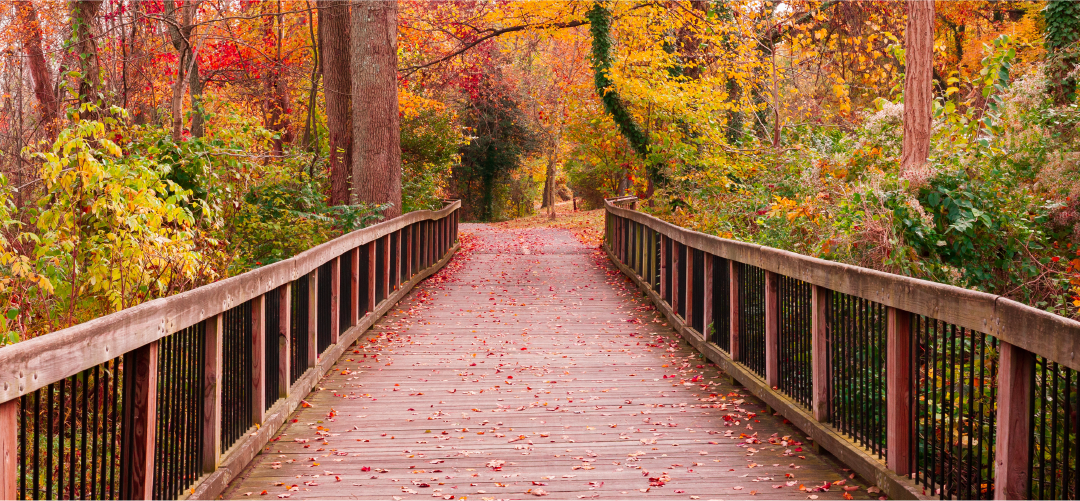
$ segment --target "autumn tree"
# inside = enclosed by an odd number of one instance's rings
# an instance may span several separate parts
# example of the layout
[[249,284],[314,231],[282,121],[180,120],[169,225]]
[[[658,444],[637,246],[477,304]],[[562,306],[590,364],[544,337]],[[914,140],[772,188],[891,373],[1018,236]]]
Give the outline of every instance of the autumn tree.
[[326,1],[319,3],[318,17],[319,21],[319,43],[321,48],[324,83],[325,109],[329,139],[330,205],[349,204],[352,161],[352,123],[350,45],[350,7],[348,1]]
[[34,94],[41,108],[42,123],[48,124],[57,118],[58,110],[57,97],[54,92],[52,81],[42,48],[42,33],[34,3],[21,1],[15,4],[22,25],[21,34],[21,40],[29,65],[34,87]]
[[350,63],[352,71],[352,87],[353,136],[352,192],[353,201],[375,204],[392,204],[383,214],[388,219],[401,214],[401,171],[400,126],[397,89],[397,0],[378,0],[353,4],[351,16]]
[[1080,2],[1051,0],[1047,2],[1044,12],[1046,27],[1045,39],[1046,49],[1050,52],[1049,63],[1049,92],[1056,104],[1063,105],[1075,100],[1076,80],[1071,74],[1080,60],[1077,56],[1078,49],[1076,45],[1080,38]]
[[905,75],[903,132],[901,166],[902,175],[916,185],[922,184],[930,176],[926,165],[929,155],[931,135],[933,91],[932,85],[934,30],[934,0],[907,0],[907,26],[905,36]]
[[76,54],[81,75],[79,79],[78,90],[78,97],[80,102],[93,102],[97,100],[100,89],[100,70],[96,36],[93,28],[95,19],[102,4],[103,0],[77,0],[70,3],[70,19],[72,36],[74,40],[74,50]]
[[199,76],[199,67],[194,48],[194,29],[196,21],[195,17],[198,7],[198,0],[180,0],[180,6],[173,0],[164,0],[164,14],[170,41],[178,55],[176,78],[172,90],[171,108],[172,114],[172,137],[174,141],[179,141],[182,135],[184,122],[183,101],[186,87],[190,86],[190,94],[192,117],[191,135],[200,138],[203,134],[203,120],[199,102],[202,91],[202,82]]

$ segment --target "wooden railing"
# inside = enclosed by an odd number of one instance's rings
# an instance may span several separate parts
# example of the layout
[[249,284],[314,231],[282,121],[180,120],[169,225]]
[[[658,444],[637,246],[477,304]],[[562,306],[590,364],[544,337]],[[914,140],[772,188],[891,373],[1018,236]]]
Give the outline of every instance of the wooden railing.
[[632,278],[690,343],[811,438],[893,498],[1077,498],[1078,421],[1080,380],[1080,323],[1020,304],[1007,298],[833,262],[690,231],[634,210],[637,201],[626,197],[606,202],[605,249],[624,274]]
[[79,325],[0,349],[0,499],[135,499],[216,498],[267,442],[346,348],[420,281],[441,268],[456,252],[460,201],[451,201],[438,211],[417,211],[350,233],[280,262],[174,296],[153,301]]

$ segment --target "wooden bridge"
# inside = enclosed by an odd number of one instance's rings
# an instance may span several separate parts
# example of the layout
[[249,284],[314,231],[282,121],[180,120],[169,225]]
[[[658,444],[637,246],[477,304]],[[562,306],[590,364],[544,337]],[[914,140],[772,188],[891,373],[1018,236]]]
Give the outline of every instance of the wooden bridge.
[[161,299],[0,350],[0,497],[7,499],[111,498],[389,498],[500,499],[550,495],[557,498],[656,496],[684,499],[809,497],[1076,498],[1080,324],[999,297],[849,266],[683,230],[634,210],[633,197],[608,201],[604,250],[589,249],[564,232],[470,226],[460,240],[457,201],[438,211],[414,212],[337,239],[281,262],[173,297]]

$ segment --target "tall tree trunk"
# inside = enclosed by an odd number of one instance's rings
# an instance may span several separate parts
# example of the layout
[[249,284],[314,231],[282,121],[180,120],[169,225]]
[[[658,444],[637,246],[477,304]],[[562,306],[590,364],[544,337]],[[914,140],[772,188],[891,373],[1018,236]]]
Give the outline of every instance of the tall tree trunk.
[[75,51],[78,57],[81,75],[78,89],[79,95],[79,102],[96,102],[98,98],[100,78],[99,60],[93,25],[94,21],[103,2],[102,0],[76,0],[69,3],[69,8],[71,17],[72,33],[75,39]]
[[58,110],[57,96],[53,92],[53,85],[48,67],[43,54],[42,45],[42,33],[34,4],[28,1],[19,1],[15,3],[22,27],[22,44],[28,60],[31,74],[33,79],[35,96],[41,108],[41,122],[47,126],[57,118]]
[[913,186],[921,186],[928,178],[930,173],[926,166],[929,154],[931,136],[933,91],[932,86],[934,28],[934,5],[932,0],[907,0],[907,18],[905,41],[906,66],[905,70],[904,113],[901,166],[902,176],[910,181]]
[[312,54],[312,67],[309,82],[309,89],[304,131],[301,142],[302,147],[307,151],[315,153],[315,157],[320,156],[318,141],[317,116],[317,97],[319,85],[321,56],[320,51],[321,44],[317,40],[315,32],[315,22],[310,1],[306,1],[307,6],[308,28]]
[[177,76],[172,89],[171,109],[172,115],[172,137],[174,141],[181,141],[184,120],[183,111],[183,99],[186,85],[191,84],[192,136],[201,137],[203,121],[199,103],[202,87],[202,83],[198,75],[197,59],[193,49],[194,45],[193,35],[197,0],[181,0],[179,8],[181,14],[177,15],[177,3],[173,0],[165,0],[164,4],[167,29],[171,42],[178,54]]
[[353,196],[356,201],[377,204],[392,204],[384,214],[388,219],[401,214],[401,177],[400,126],[397,91],[397,0],[375,0],[354,4],[351,19],[352,36],[351,41],[352,88],[353,130]]
[[330,205],[341,205],[350,203],[352,159],[352,138],[353,132],[351,100],[352,85],[350,59],[350,9],[348,1],[319,2],[318,14],[319,20],[319,40],[322,56],[322,68],[324,83],[325,109],[329,139]]
[[555,193],[558,140],[558,135],[553,130],[547,154],[547,162],[544,189],[542,200],[542,208],[550,207],[552,216],[554,217],[556,200]]
[[264,74],[265,103],[267,120],[266,128],[277,133],[274,142],[274,155],[283,155],[283,144],[291,141],[291,133],[288,117],[289,109],[287,95],[286,82],[283,77],[284,67],[281,54],[282,46],[282,34],[283,24],[281,4],[280,0],[276,4],[276,13],[266,16],[264,24],[266,31],[266,35],[274,37],[275,43],[275,53],[272,68]]

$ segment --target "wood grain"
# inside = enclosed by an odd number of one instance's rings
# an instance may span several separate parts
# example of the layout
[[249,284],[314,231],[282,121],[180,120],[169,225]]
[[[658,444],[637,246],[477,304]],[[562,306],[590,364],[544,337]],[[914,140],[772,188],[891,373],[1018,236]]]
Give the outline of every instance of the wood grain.
[[290,336],[292,310],[291,291],[291,282],[280,287],[276,292],[280,296],[279,303],[279,330],[276,334],[279,338],[279,351],[276,355],[279,359],[278,364],[279,398],[287,398],[290,394],[291,365],[292,361],[291,352],[291,334]]
[[262,423],[265,410],[265,361],[267,356],[266,349],[265,310],[265,295],[251,299],[251,322],[252,326],[250,343],[252,365],[251,370],[251,385],[252,423]]
[[778,286],[779,278],[775,273],[766,271],[765,276],[765,371],[766,381],[769,387],[774,388],[779,387],[779,354],[778,321],[779,312],[778,301]]
[[224,345],[223,340],[224,331],[223,322],[223,314],[219,314],[205,321],[204,356],[205,364],[203,368],[203,391],[202,434],[201,441],[203,445],[201,462],[202,472],[211,472],[216,469],[221,452],[221,416],[220,411],[222,399],[223,349]]
[[0,499],[17,499],[18,471],[18,455],[17,448],[18,426],[17,420],[18,402],[14,400],[8,402],[0,403]]
[[1027,350],[1002,342],[999,347],[999,368],[997,422],[997,434],[995,446],[995,499],[1027,499],[1031,464],[1031,429],[1033,417],[1030,410],[1031,394],[1030,390],[1034,377],[1034,356]]
[[913,458],[911,448],[912,411],[910,406],[912,382],[911,365],[911,320],[910,313],[890,307],[887,313],[886,385],[887,396],[886,423],[887,450],[886,455],[887,464],[897,475],[908,475],[911,471]]
[[830,300],[831,291],[823,287],[813,285],[812,296],[811,341],[812,349],[811,363],[812,367],[812,412],[815,419],[821,422],[828,422],[831,418],[831,379],[829,371],[829,349],[828,332],[829,328],[826,311]]
[[130,455],[121,460],[121,464],[127,465],[126,471],[121,473],[121,479],[127,482],[121,489],[122,496],[128,499],[153,499],[154,444],[156,436],[158,343],[156,341],[124,355],[124,365],[133,373],[125,380],[125,411],[128,415],[126,421],[132,426],[122,439],[130,442],[123,447]]

